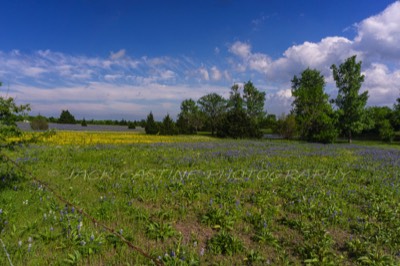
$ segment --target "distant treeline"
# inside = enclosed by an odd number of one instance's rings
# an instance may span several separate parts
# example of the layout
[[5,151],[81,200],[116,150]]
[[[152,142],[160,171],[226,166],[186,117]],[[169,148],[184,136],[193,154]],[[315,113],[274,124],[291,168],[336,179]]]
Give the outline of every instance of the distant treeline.
[[286,139],[296,138],[312,142],[332,143],[339,137],[346,138],[350,143],[353,138],[370,139],[379,139],[390,142],[397,138],[400,130],[400,97],[394,103],[393,108],[376,106],[366,107],[369,96],[368,91],[360,92],[364,77],[361,73],[361,62],[356,62],[356,56],[352,56],[339,66],[331,65],[332,74],[338,90],[337,98],[333,99],[325,92],[325,79],[321,72],[315,69],[305,69],[299,77],[295,75],[291,81],[291,91],[293,99],[291,112],[287,115],[283,114],[278,117],[273,114],[268,114],[264,108],[266,93],[259,91],[250,80],[241,86],[235,84],[231,87],[229,97],[225,98],[215,92],[203,96],[197,100],[189,99],[182,101],[176,121],[167,113],[161,121],[155,121],[153,113],[149,113],[146,120],[134,121],[124,120],[78,120],[67,110],[62,110],[59,118],[38,116],[31,119],[33,129],[35,124],[40,125],[39,129],[45,129],[46,122],[74,124],[79,123],[83,126],[90,124],[99,125],[113,125],[126,126],[132,129],[139,127],[144,128],[147,134],[173,135],[178,134],[196,134],[200,131],[206,131],[217,137],[244,138],[260,138],[266,133],[275,133]]

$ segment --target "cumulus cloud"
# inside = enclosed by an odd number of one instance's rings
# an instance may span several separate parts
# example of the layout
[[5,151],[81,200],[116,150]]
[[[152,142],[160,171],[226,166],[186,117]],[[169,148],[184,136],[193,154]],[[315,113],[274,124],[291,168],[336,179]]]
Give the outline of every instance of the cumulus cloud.
[[368,56],[376,56],[388,60],[400,60],[400,1],[396,1],[379,14],[368,18],[357,24],[356,25],[358,32],[357,36],[355,39],[355,44],[356,48],[361,50]]
[[371,67],[364,71],[365,81],[363,85],[364,90],[368,90],[369,96],[369,103],[373,105],[381,105],[392,106],[396,98],[400,97],[400,70],[390,71],[386,65],[375,63]]
[[[352,55],[357,55],[359,60],[363,60],[363,67],[366,77],[363,88],[369,90],[370,94],[369,104],[390,105],[399,94],[398,89],[399,62],[400,56],[400,1],[396,1],[379,14],[368,18],[356,24],[357,35],[353,40],[339,36],[328,36],[317,42],[307,42],[289,47],[280,58],[273,60],[266,54],[253,52],[250,44],[238,41],[230,46],[229,51],[238,58],[230,61],[237,72],[255,71],[265,76],[267,80],[277,84],[281,84],[290,80],[295,75],[307,68],[314,68],[320,70],[330,85],[334,85],[330,68],[331,64],[339,64]],[[288,91],[275,89],[276,93],[270,97],[282,101],[288,98],[283,93]]]
[[237,41],[228,49],[233,54],[239,57],[242,61],[238,63],[235,62],[235,67],[237,71],[242,72],[246,71],[248,69],[254,70],[262,73],[266,73],[270,67],[271,59],[266,54],[258,53],[252,53],[250,44]]
[[230,52],[242,58],[247,58],[251,53],[251,45],[247,43],[243,43],[243,42],[238,41],[234,43],[229,49]]
[[122,49],[102,57],[77,56],[48,50],[40,50],[29,54],[16,50],[5,52],[0,51],[0,78],[3,83],[10,83],[11,91],[19,100],[32,103],[32,107],[40,106],[40,113],[47,114],[44,107],[55,108],[72,106],[85,110],[87,102],[100,118],[111,111],[120,114],[132,104],[132,110],[143,110],[143,117],[150,111],[145,104],[151,102],[152,110],[166,111],[166,107],[171,114],[179,110],[179,102],[186,98],[198,98],[213,91],[226,96],[233,81],[241,81],[252,79],[256,86],[260,84],[268,89],[266,105],[269,112],[279,113],[288,112],[292,101],[290,87],[290,79],[308,67],[319,69],[326,78],[329,88],[334,87],[330,66],[341,63],[347,58],[355,54],[363,61],[363,71],[366,77],[362,88],[370,93],[369,103],[375,105],[392,105],[395,98],[399,97],[400,71],[400,2],[397,1],[375,16],[369,17],[355,25],[356,37],[352,39],[339,36],[327,36],[316,42],[306,42],[286,48],[280,57],[272,59],[268,54],[253,50],[250,42],[235,41],[228,49],[229,55],[224,62],[221,50],[217,47],[212,51],[221,62],[209,61],[202,62],[198,59],[183,55],[178,57],[165,56],[132,58]]

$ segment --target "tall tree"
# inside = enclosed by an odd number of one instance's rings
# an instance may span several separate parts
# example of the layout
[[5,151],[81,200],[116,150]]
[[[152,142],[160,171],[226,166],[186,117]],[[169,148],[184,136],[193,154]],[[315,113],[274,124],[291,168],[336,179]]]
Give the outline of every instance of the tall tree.
[[244,101],[242,97],[240,92],[240,88],[238,84],[234,84],[231,88],[230,95],[228,102],[228,105],[229,111],[242,111],[244,108]]
[[168,113],[164,118],[161,125],[160,132],[161,135],[175,135],[178,133],[174,122],[169,115]]
[[58,123],[65,124],[75,124],[76,122],[75,117],[67,110],[62,110],[61,115],[60,113],[60,118],[58,119]]
[[266,112],[264,111],[265,97],[266,96],[265,92],[261,92],[255,87],[251,81],[248,81],[248,82],[244,84],[243,94],[243,98],[245,103],[247,115],[257,123],[261,122],[261,121],[265,116]]
[[202,126],[203,123],[201,113],[199,108],[196,104],[196,102],[192,99],[185,99],[181,104],[181,108],[180,106],[181,111],[178,115],[178,125],[180,132],[186,134],[190,134],[197,133],[198,129]]
[[145,125],[145,130],[146,134],[156,134],[160,131],[159,130],[158,126],[154,119],[152,112],[151,111],[147,117]]
[[206,119],[210,126],[212,134],[213,136],[215,133],[216,127],[223,114],[225,113],[226,109],[226,101],[223,97],[218,94],[214,93],[210,93],[202,97],[198,100],[198,103],[203,114],[205,115]]
[[250,117],[245,106],[246,103],[240,92],[240,88],[238,84],[234,84],[231,88],[230,97],[228,101],[227,108],[227,112],[226,112],[218,125],[217,130],[218,135],[222,137],[243,138],[258,138],[262,136],[257,119]]
[[336,82],[336,85],[338,89],[338,94],[335,102],[338,108],[339,114],[339,125],[342,133],[346,135],[349,143],[351,143],[353,134],[361,132],[365,126],[364,117],[364,111],[368,98],[368,91],[359,94],[360,89],[364,80],[364,75],[361,74],[361,66],[362,62],[356,62],[356,56],[352,56],[338,67],[334,63],[331,67],[333,73],[333,77]]
[[337,135],[337,131],[335,127],[335,122],[333,109],[329,102],[329,96],[324,92],[325,82],[323,75],[318,70],[308,68],[302,72],[300,78],[295,75],[291,82],[292,82],[292,95],[294,98],[292,111],[295,115],[296,122],[301,138],[308,141],[317,142],[333,142]]

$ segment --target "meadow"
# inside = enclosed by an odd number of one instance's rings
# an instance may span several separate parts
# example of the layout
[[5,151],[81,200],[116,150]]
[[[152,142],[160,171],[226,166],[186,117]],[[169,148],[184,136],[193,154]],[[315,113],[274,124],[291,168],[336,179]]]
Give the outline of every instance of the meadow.
[[[20,167],[2,162],[0,170],[2,178],[0,185],[0,226],[1,232],[0,265],[10,265],[7,254],[14,265],[151,265],[156,263],[130,248],[118,235],[144,251],[160,264],[171,265],[400,265],[400,149],[395,146],[344,144],[327,145],[278,140],[219,140],[205,136],[185,136],[165,137],[123,132],[61,132],[28,147],[21,146],[7,153]],[[75,206],[66,205],[52,190]],[[100,224],[115,229],[116,235],[107,231]],[[83,214],[81,210],[95,218],[96,223]]]

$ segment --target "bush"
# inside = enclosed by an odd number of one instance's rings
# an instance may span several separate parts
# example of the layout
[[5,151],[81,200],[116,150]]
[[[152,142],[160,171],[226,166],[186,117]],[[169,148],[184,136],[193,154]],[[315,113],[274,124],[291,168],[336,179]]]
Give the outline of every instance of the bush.
[[129,122],[128,125],[128,129],[136,129],[136,126],[134,122]]
[[32,121],[30,123],[32,130],[48,130],[49,127],[48,122],[46,118],[40,115],[39,115],[32,119]]

